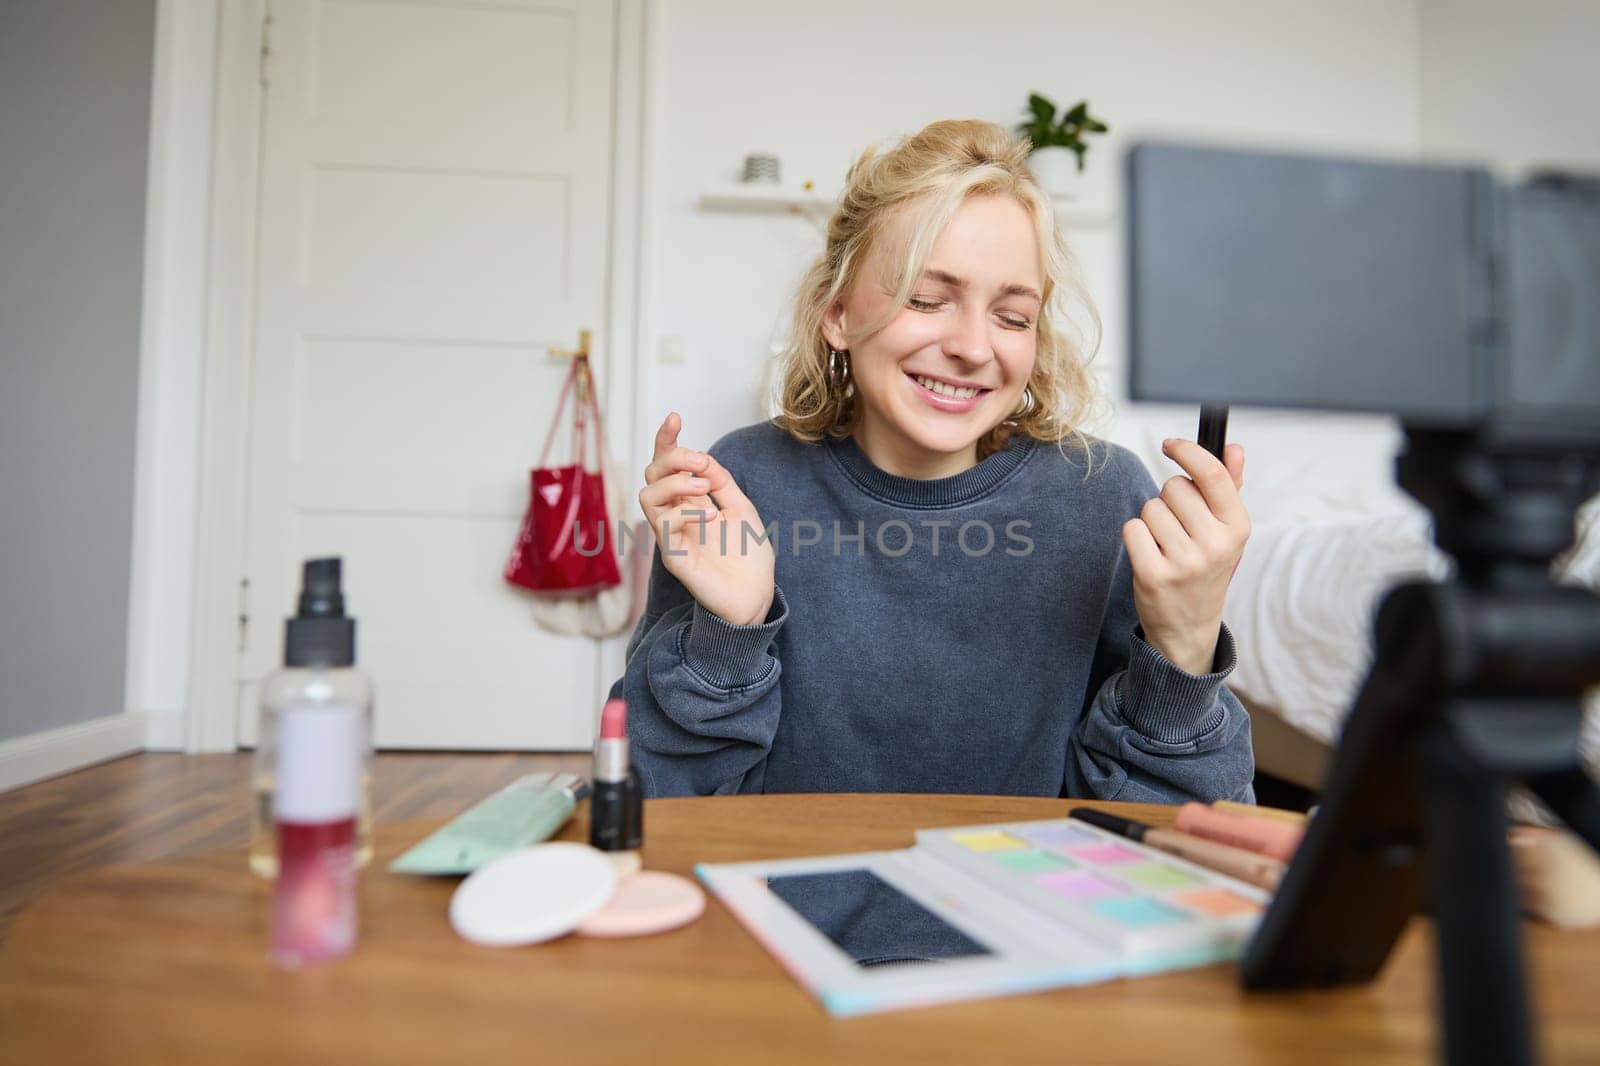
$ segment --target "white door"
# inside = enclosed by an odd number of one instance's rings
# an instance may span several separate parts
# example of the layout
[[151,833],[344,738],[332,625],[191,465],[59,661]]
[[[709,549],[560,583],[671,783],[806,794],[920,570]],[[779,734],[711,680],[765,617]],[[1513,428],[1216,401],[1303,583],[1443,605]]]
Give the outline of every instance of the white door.
[[358,620],[358,662],[377,682],[376,742],[383,747],[577,749],[589,746],[603,684],[596,642],[539,630],[526,597],[499,576],[527,499],[528,480],[569,364],[548,349],[575,347],[580,328],[595,329],[594,372],[607,382],[606,296],[615,22],[610,0],[497,0],[493,5],[419,0],[271,0],[267,42],[251,410],[245,625],[239,689],[240,737],[254,744],[257,682],[280,663],[284,616],[292,613],[301,559],[328,554],[343,556],[347,605]]

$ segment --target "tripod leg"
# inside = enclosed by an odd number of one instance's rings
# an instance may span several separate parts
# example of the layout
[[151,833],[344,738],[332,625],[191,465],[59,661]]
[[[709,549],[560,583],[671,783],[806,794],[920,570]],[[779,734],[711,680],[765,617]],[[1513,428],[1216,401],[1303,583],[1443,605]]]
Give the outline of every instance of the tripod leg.
[[1527,776],[1524,783],[1558,815],[1568,827],[1589,843],[1596,851],[1600,851],[1600,789],[1580,769],[1572,768],[1565,771]]
[[1443,1061],[1453,1066],[1530,1066],[1533,1058],[1514,885],[1505,828],[1503,788],[1498,778],[1471,758],[1452,735],[1445,719],[1428,725],[1418,739],[1418,776],[1428,847],[1428,881],[1436,923],[1438,978],[1443,1014]]

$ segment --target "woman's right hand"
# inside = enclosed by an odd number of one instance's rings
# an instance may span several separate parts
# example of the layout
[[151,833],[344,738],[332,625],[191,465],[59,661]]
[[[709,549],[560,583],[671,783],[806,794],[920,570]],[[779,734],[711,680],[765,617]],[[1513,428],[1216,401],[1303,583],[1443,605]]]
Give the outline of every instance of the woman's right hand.
[[645,486],[639,495],[640,507],[655,533],[663,564],[704,608],[734,625],[758,625],[765,621],[775,595],[775,555],[759,515],[727,470],[708,454],[678,447],[681,417],[675,412],[669,414],[656,434],[653,459],[644,472]]

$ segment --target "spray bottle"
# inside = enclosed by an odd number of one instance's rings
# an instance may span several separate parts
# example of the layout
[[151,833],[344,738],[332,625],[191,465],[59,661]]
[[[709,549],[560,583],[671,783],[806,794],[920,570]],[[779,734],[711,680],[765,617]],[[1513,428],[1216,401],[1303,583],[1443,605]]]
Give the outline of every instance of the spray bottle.
[[282,744],[281,731],[286,712],[292,708],[338,712],[354,711],[359,721],[359,765],[357,819],[354,846],[357,866],[365,866],[371,857],[371,731],[373,688],[367,676],[355,666],[355,619],[346,616],[341,584],[341,559],[319,558],[305,561],[296,615],[286,623],[284,667],[261,681],[257,744],[254,765],[250,867],[259,875],[270,878],[278,872],[274,806]]

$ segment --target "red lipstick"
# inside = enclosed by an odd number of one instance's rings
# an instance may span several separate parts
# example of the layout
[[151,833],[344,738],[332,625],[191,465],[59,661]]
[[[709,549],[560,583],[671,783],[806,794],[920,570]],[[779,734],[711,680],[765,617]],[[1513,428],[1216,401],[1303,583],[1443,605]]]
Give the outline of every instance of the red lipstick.
[[610,699],[604,706],[601,717],[600,736],[595,749],[594,776],[591,794],[590,842],[596,848],[607,851],[623,851],[638,849],[642,842],[642,790],[636,773],[630,762],[626,725],[626,703],[620,699]]

